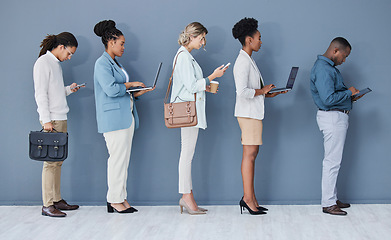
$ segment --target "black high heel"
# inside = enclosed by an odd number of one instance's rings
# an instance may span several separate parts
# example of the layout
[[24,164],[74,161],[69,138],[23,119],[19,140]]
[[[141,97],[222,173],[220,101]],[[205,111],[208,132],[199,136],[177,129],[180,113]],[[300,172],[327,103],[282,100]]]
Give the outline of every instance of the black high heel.
[[264,207],[260,206],[256,208],[259,210],[264,211],[268,211],[268,209]]
[[254,215],[267,214],[267,213],[261,210],[255,211],[252,210],[246,203],[243,199],[244,198],[242,198],[239,203],[241,212],[241,215],[245,207],[251,215]]
[[133,213],[135,209],[133,208],[132,210],[132,207],[121,211],[119,211],[112,206],[111,207],[111,203],[107,202],[107,209],[108,213],[114,213],[112,212],[123,213]]
[[131,207],[126,210],[128,210],[134,212],[138,212],[138,210],[133,207]]

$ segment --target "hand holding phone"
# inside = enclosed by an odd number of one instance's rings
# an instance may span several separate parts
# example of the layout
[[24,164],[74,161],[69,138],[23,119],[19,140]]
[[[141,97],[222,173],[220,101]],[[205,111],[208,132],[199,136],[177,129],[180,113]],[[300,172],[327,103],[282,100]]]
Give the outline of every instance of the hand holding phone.
[[224,70],[229,67],[231,63],[227,63],[222,69]]
[[71,88],[71,90],[77,88],[85,87],[86,83],[81,83],[83,84],[77,85],[76,86]]

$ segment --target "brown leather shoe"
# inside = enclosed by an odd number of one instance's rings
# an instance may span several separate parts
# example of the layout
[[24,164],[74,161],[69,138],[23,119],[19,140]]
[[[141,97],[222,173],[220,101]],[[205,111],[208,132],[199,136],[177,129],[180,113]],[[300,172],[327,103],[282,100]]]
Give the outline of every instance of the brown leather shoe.
[[77,205],[69,205],[66,201],[62,199],[63,200],[57,201],[59,202],[54,202],[54,207],[60,210],[75,210],[79,208],[79,206]]
[[347,212],[344,211],[339,208],[338,205],[333,205],[329,207],[323,207],[323,213],[327,213],[333,215],[347,215]]
[[337,204],[339,208],[349,208],[351,205],[347,203],[342,203],[341,201],[337,200],[336,203]]
[[55,217],[65,217],[66,215],[66,213],[60,211],[53,206],[55,205],[52,205],[48,207],[42,207],[42,215],[46,216]]

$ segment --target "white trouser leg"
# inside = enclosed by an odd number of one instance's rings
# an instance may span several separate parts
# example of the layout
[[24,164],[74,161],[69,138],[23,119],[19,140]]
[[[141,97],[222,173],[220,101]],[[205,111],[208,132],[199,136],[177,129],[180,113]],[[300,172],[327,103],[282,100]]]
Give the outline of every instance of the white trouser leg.
[[337,196],[337,189],[336,185],[339,171],[342,159],[343,152],[348,126],[349,125],[348,120],[349,118],[347,114],[337,111],[318,111],[317,116],[317,122],[320,130],[322,131],[324,140],[324,153],[322,177],[322,207],[328,207],[336,204]]
[[181,150],[178,169],[179,175],[179,193],[184,194],[191,193],[192,187],[191,166],[194,153],[198,136],[199,128],[189,127],[181,128]]
[[128,170],[131,152],[132,141],[134,132],[134,119],[130,128],[109,132],[103,134],[106,142],[106,144],[109,154],[107,170],[108,191],[107,194],[107,202],[112,203],[122,203],[127,197],[127,193],[126,189]]

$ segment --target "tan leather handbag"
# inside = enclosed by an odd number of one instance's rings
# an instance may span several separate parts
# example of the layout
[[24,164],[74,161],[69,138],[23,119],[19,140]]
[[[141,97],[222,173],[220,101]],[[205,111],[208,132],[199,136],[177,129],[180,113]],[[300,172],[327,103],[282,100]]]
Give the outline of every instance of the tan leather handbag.
[[[171,76],[169,82],[166,94],[164,101],[164,114],[165,124],[167,128],[176,128],[196,126],[197,124],[196,102],[195,101],[191,101],[175,103],[167,103],[168,98],[171,88],[173,75],[176,63],[178,56],[182,51],[177,54]],[[195,100],[196,100],[196,94],[194,94]]]

